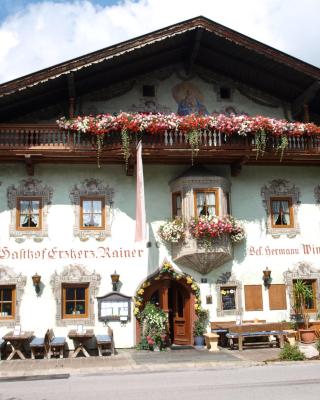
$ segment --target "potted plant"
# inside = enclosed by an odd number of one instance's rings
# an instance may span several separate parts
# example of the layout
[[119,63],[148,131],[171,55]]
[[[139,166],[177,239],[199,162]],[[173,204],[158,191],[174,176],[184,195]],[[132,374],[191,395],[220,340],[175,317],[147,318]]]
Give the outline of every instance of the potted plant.
[[303,279],[298,279],[293,286],[294,292],[295,306],[295,310],[297,315],[302,317],[303,321],[303,329],[299,329],[300,338],[301,342],[306,343],[313,343],[315,340],[315,329],[309,329],[309,321],[310,317],[308,308],[307,307],[307,302],[313,299],[313,294],[312,290],[305,280],[301,280]]
[[195,346],[204,346],[205,341],[204,336],[207,327],[209,315],[208,311],[203,309],[199,309],[201,310],[198,310],[198,318],[194,323],[193,331],[194,339]]

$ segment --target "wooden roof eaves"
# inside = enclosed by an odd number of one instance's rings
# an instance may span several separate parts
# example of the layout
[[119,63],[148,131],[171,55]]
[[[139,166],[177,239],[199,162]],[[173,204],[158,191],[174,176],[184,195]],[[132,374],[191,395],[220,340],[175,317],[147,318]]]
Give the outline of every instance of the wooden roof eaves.
[[207,31],[262,55],[292,68],[317,80],[320,80],[320,69],[314,66],[264,44],[204,17],[200,16],[195,18],[175,24],[130,40],[99,50],[53,66],[0,85],[0,97],[6,96],[11,94],[48,81],[81,69],[89,67],[95,63],[99,63],[152,44],[184,33],[199,28],[203,29]]

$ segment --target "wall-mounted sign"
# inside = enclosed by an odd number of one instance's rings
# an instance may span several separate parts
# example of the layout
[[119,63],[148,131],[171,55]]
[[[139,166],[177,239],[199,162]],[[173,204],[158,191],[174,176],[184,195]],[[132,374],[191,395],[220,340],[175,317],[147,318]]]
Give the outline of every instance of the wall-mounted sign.
[[73,248],[47,247],[39,249],[37,248],[22,248],[16,249],[5,246],[0,247],[0,259],[5,260],[11,259],[14,260],[47,260],[68,259],[72,260],[89,259],[131,259],[142,258],[144,254],[144,249],[124,248],[121,247],[117,248],[105,247],[101,246],[93,249],[79,248]]
[[119,293],[112,292],[103,296],[97,297],[98,303],[98,317],[99,321],[107,322],[108,321],[119,321],[126,322],[130,320],[131,310],[131,297]]
[[296,255],[311,256],[320,255],[320,244],[314,245],[316,244],[305,243],[307,244],[301,243],[303,244],[298,244],[294,247],[283,247],[261,246],[248,246],[247,251],[248,256],[292,256]]

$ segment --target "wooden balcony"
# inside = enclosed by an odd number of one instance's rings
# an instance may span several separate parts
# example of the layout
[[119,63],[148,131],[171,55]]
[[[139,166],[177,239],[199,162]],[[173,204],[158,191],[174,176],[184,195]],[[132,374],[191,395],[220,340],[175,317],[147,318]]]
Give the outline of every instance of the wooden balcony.
[[[4,162],[28,158],[36,162],[72,162],[91,163],[96,162],[97,151],[96,138],[92,135],[59,130],[56,124],[0,124],[0,161]],[[279,138],[270,136],[265,154],[257,156],[255,137],[250,135],[246,136],[227,136],[223,134],[203,131],[199,141],[198,151],[194,152],[195,160],[200,163],[223,163],[237,166],[245,163],[254,164],[280,164],[280,154],[276,150],[279,144]],[[145,163],[190,163],[192,150],[187,140],[187,135],[181,132],[176,133],[154,134],[143,135],[143,157]],[[282,164],[320,164],[320,136],[302,136],[289,138],[289,143],[282,160]],[[117,133],[105,135],[103,148],[101,154],[101,163],[123,163],[123,158],[121,144],[121,135]],[[136,143],[131,143],[132,155],[134,155]]]

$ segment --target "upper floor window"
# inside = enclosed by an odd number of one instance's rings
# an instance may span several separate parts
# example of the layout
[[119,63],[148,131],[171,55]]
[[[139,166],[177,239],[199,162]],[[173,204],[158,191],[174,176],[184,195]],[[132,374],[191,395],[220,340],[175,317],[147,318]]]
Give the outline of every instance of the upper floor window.
[[44,184],[39,180],[33,178],[29,178],[21,181],[17,186],[13,185],[9,187],[7,191],[8,205],[11,211],[10,234],[11,237],[16,237],[16,241],[24,240],[25,237],[32,237],[36,240],[41,240],[48,235],[48,227],[47,220],[49,207],[52,201],[53,192],[52,188]]
[[218,189],[196,189],[194,192],[194,201],[195,215],[196,217],[207,216],[207,217],[212,216],[219,215],[218,202]]
[[39,197],[17,197],[17,212],[16,214],[17,218],[16,225],[16,229],[21,230],[37,230],[41,229],[42,223],[42,199]]
[[97,240],[104,240],[106,237],[111,235],[112,212],[113,202],[114,190],[97,179],[92,178],[90,179],[86,179],[81,183],[74,186],[71,191],[70,196],[71,201],[74,207],[75,214],[74,235],[78,237],[82,240],[86,240],[90,237],[94,237]]
[[294,226],[293,214],[292,205],[292,197],[271,197],[270,200],[271,222],[273,228],[278,228],[287,227],[289,228]]
[[172,214],[173,218],[182,216],[182,199],[181,192],[176,192],[172,194]]
[[80,229],[105,229],[105,205],[103,197],[81,197],[80,202]]
[[15,286],[0,286],[0,319],[14,319],[15,315]]
[[86,318],[88,315],[88,290],[89,284],[69,284],[67,285],[63,285],[62,292],[62,318]]
[[266,211],[267,216],[266,223],[267,233],[272,234],[275,238],[282,234],[286,234],[289,237],[293,237],[300,232],[298,220],[298,207],[300,203],[299,199],[300,195],[299,189],[288,181],[281,179],[276,179],[268,183],[270,185],[264,185],[261,190],[262,201]]

